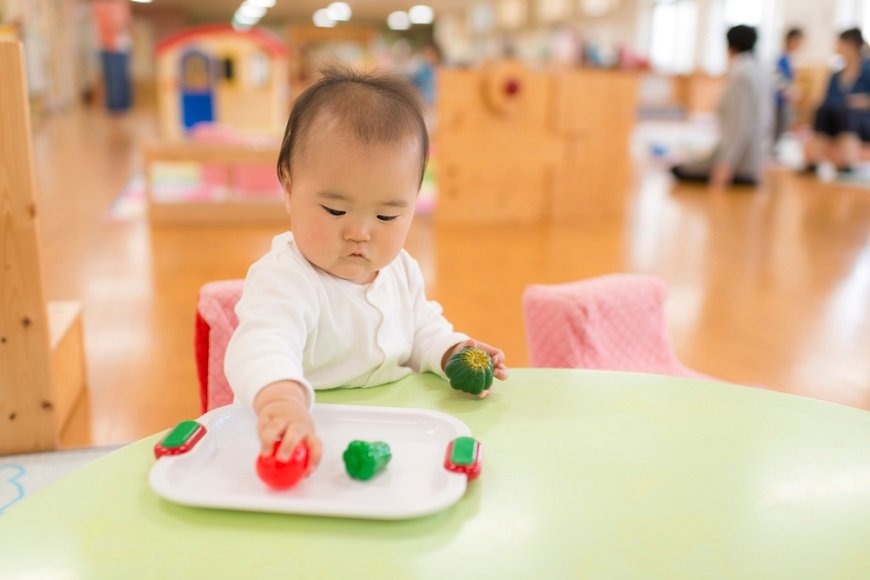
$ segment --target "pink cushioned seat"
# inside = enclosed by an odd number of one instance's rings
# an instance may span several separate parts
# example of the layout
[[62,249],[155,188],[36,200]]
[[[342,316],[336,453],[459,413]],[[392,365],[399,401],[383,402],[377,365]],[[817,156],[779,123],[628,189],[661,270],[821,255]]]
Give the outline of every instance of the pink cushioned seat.
[[530,285],[523,294],[523,307],[531,365],[535,367],[578,368],[641,372],[719,380],[699,373],[683,365],[674,353],[667,333],[664,310],[667,288],[662,281],[653,277],[630,274],[616,274],[557,285]]
[[195,333],[195,351],[200,390],[201,407],[203,412],[231,403],[233,399],[233,394],[223,371],[225,350],[238,323],[234,308],[241,296],[244,280],[227,280],[208,283],[201,288],[198,302]]

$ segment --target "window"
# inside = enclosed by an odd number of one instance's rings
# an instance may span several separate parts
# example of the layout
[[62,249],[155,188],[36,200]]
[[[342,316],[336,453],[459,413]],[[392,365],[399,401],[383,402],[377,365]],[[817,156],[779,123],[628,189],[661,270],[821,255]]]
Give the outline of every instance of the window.
[[234,78],[234,62],[232,58],[222,58],[221,61],[221,67],[222,79],[227,82],[231,82]]
[[741,24],[758,27],[762,24],[764,13],[764,2],[757,0],[725,0],[724,20],[727,28],[729,27]]
[[681,73],[691,72],[694,68],[698,13],[696,0],[678,0],[669,2],[658,2],[653,6],[650,56],[653,67],[664,72]]
[[255,51],[249,56],[248,65],[248,85],[250,88],[257,89],[266,87],[270,81],[270,60],[268,55],[262,51]]

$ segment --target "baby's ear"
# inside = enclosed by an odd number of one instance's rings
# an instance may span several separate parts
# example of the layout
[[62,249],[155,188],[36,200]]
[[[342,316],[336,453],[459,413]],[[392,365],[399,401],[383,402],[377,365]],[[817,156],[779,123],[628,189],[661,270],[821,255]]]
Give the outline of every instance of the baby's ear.
[[283,192],[284,201],[288,214],[290,213],[290,199],[292,188],[292,183],[289,177],[286,173],[283,173],[281,177],[281,184]]

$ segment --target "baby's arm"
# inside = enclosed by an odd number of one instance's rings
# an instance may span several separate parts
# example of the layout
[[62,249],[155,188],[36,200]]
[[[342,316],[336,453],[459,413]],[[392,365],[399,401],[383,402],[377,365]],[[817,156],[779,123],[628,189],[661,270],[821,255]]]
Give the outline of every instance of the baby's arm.
[[[483,350],[493,359],[493,375],[503,381],[508,377],[508,370],[505,364],[505,354],[499,349],[470,338],[465,334],[454,332],[451,324],[442,314],[442,309],[437,302],[427,300],[422,275],[416,262],[408,256],[409,287],[413,295],[414,303],[414,315],[416,327],[414,344],[411,360],[412,367],[421,372],[430,371],[443,376],[448,360],[454,353],[467,346],[474,346]],[[480,397],[485,397],[489,391],[484,391]]]
[[268,255],[250,268],[241,299],[235,308],[240,322],[226,350],[224,370],[231,387],[239,400],[254,410],[257,416],[257,429],[263,455],[270,455],[275,441],[283,440],[278,452],[278,460],[288,459],[298,441],[306,441],[309,447],[311,465],[316,467],[320,454],[320,447],[309,412],[313,401],[313,390],[303,376],[302,359],[308,328],[316,313],[316,301],[304,279],[300,280],[292,268]]

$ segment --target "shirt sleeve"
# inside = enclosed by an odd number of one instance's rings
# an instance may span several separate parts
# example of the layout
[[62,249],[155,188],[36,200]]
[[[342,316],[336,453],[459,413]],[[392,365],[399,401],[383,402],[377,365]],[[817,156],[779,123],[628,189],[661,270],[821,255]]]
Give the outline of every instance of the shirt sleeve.
[[407,269],[409,288],[412,294],[413,313],[415,326],[414,342],[409,365],[418,372],[433,372],[443,378],[447,378],[441,366],[443,356],[448,349],[455,345],[468,339],[467,335],[453,331],[453,325],[443,315],[443,309],[438,303],[427,299],[425,293],[425,285],[418,263],[408,256],[407,261]]
[[727,89],[723,100],[722,115],[720,122],[720,141],[717,151],[715,163],[728,163],[733,169],[738,165],[740,159],[749,148],[756,136],[757,111],[760,105],[755,99],[750,79],[746,77],[735,77],[733,83]]
[[252,266],[245,281],[242,296],[236,307],[239,324],[228,345],[225,357],[224,371],[233,392],[242,403],[252,408],[255,397],[262,389],[272,383],[283,380],[296,381],[305,388],[308,408],[313,407],[314,395],[312,386],[304,377],[302,360],[308,331],[316,317],[316,297],[301,275],[293,269],[292,264],[282,264],[279,256],[269,254]]

